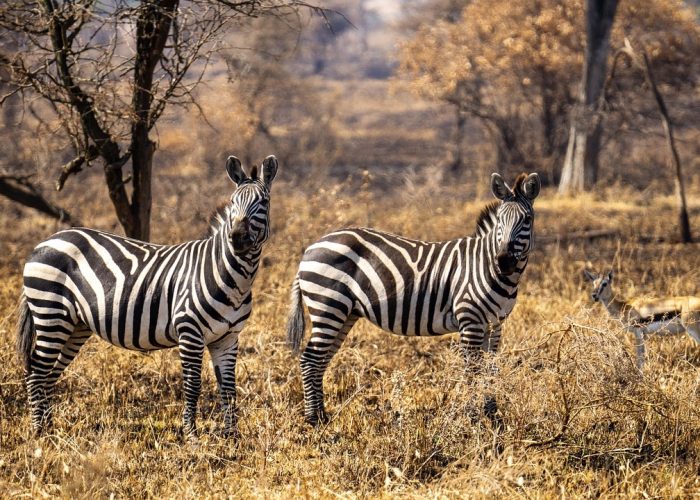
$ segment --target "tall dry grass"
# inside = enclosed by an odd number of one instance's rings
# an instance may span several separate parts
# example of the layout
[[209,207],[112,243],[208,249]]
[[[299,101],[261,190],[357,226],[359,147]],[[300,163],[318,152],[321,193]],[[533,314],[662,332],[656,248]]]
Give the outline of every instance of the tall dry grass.
[[[324,232],[347,225],[370,225],[416,238],[445,239],[470,234],[481,205],[461,186],[447,188],[406,178],[401,193],[390,197],[371,190],[372,178],[359,176],[340,184],[324,184],[316,193],[303,193],[282,180],[272,189],[273,230],[255,288],[255,310],[242,334],[238,366],[239,436],[235,441],[218,438],[219,418],[215,380],[207,357],[202,394],[199,445],[186,444],[179,434],[182,406],[180,367],[175,350],[137,355],[91,339],[60,381],[54,433],[40,438],[31,437],[20,366],[13,352],[15,311],[23,259],[39,240],[57,228],[45,219],[3,206],[2,241],[7,242],[0,261],[0,495],[120,497],[329,496],[485,497],[618,496],[686,497],[700,492],[699,347],[686,337],[649,340],[647,369],[641,375],[634,367],[631,341],[590,297],[580,273],[585,264],[615,267],[619,290],[625,294],[699,293],[700,261],[697,245],[674,245],[674,203],[671,197],[655,197],[618,187],[572,201],[546,191],[536,203],[538,244],[525,276],[517,306],[506,323],[500,353],[492,360],[500,369],[495,377],[467,378],[453,338],[419,339],[392,336],[362,321],[356,325],[326,374],[327,406],[333,416],[330,424],[313,430],[303,423],[299,362],[285,348],[283,334],[289,288],[302,250]],[[154,210],[154,241],[173,242],[200,236],[215,199],[229,191],[224,180],[195,182],[174,173],[159,179],[158,202]],[[89,225],[113,229],[109,207],[89,190],[72,194]],[[595,227],[617,231],[616,238],[556,242],[558,235]],[[497,435],[481,410],[486,393],[497,396],[504,427]],[[698,189],[695,185],[692,210],[694,226],[698,227]]]

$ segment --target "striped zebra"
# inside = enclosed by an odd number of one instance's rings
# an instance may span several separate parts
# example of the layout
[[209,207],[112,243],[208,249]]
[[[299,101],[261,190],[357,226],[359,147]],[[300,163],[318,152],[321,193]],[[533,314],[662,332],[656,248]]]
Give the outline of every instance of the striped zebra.
[[295,353],[299,352],[305,329],[302,301],[307,305],[312,326],[311,337],[300,359],[305,405],[305,417],[312,426],[328,420],[324,409],[323,376],[330,361],[357,320],[362,317],[385,330],[405,336],[436,335],[458,332],[468,367],[475,369],[484,350],[496,352],[500,340],[502,323],[514,308],[519,282],[533,247],[534,227],[533,202],[541,190],[538,174],[520,174],[511,190],[499,174],[493,173],[490,186],[497,200],[482,209],[474,236],[441,242],[426,242],[413,240],[367,228],[344,229],[326,235],[305,250],[292,289],[286,340]]
[[209,350],[214,367],[224,414],[224,431],[227,435],[235,431],[235,369],[238,345],[238,335],[251,313],[252,303],[251,287],[257,272],[262,248],[269,235],[269,210],[270,188],[279,164],[274,156],[266,157],[259,176],[255,166],[248,177],[237,158],[230,156],[225,164],[228,175],[237,186],[228,203],[216,212],[207,238],[174,245],[156,245],[92,229],[76,228],[60,231],[36,247],[24,267],[24,284],[18,327],[18,348],[23,359],[33,429],[39,433],[51,427],[52,397],[57,380],[92,333],[117,346],[136,351],[147,351],[178,346],[183,371],[185,404],[182,429],[189,437],[195,433],[196,407],[200,392],[202,360],[205,347]]

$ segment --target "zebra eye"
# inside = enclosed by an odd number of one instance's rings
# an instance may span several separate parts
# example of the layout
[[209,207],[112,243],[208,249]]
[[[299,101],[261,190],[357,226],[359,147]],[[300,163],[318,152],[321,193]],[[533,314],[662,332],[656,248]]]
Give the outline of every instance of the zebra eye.
[[607,286],[607,282],[603,282],[601,286],[601,288],[605,288]]

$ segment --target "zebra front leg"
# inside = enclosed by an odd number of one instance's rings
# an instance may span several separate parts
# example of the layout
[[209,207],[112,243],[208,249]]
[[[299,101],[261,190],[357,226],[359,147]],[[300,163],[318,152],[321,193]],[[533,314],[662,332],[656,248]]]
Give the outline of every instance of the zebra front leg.
[[224,418],[224,436],[230,436],[236,433],[236,377],[235,373],[238,347],[238,332],[232,332],[215,343],[209,344],[208,349],[211,356],[219,389],[221,402]]
[[483,368],[483,361],[484,343],[489,341],[486,335],[487,330],[484,325],[473,323],[470,323],[460,326],[460,346],[465,362],[467,372],[475,376],[481,373]]
[[185,403],[183,417],[183,433],[189,438],[195,437],[196,431],[196,422],[197,404],[201,389],[201,374],[204,345],[203,334],[190,323],[186,323],[178,327],[179,354],[182,366],[183,374],[183,384]]
[[[478,323],[469,323],[464,325],[460,329],[460,342],[465,358],[466,368],[469,373],[476,376],[484,374],[485,370],[483,353],[487,348],[491,353],[497,350],[501,332],[500,325],[489,334],[487,336],[488,326]],[[487,392],[484,397],[484,403],[483,410],[485,415],[498,431],[503,428],[502,419],[497,415],[498,407],[495,397]],[[490,359],[487,369],[492,375],[496,367]]]
[[348,318],[342,326],[338,329],[329,328],[328,323],[313,323],[314,319],[312,314],[312,334],[307,346],[302,354],[300,362],[304,395],[305,417],[308,423],[315,426],[321,423],[327,423],[329,419],[325,411],[323,385],[323,379],[326,369],[332,358],[338,350],[357,318]]
[[[494,358],[499,346],[502,330],[501,324],[491,325],[487,345],[482,346],[492,355],[488,359],[486,368],[486,372],[491,378],[495,378],[498,374],[498,368]],[[502,418],[498,414],[498,406],[495,397],[491,394],[485,394],[484,412],[487,417],[492,423],[497,430],[502,430],[504,426]]]

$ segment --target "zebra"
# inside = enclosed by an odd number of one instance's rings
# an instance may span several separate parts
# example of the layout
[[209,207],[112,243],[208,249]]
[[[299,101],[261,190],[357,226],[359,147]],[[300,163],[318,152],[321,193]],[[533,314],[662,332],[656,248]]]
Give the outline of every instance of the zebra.
[[[509,187],[498,173],[491,176],[491,189],[497,199],[481,210],[474,236],[447,241],[433,242],[417,241],[369,228],[352,228],[339,230],[326,235],[306,249],[292,286],[286,343],[299,355],[305,327],[302,299],[308,310],[312,326],[311,336],[300,358],[306,421],[312,425],[329,422],[324,407],[323,376],[330,361],[357,320],[363,318],[387,331],[406,336],[438,335],[460,332],[460,344],[469,370],[476,370],[484,351],[496,352],[501,334],[501,325],[513,309],[520,279],[526,267],[534,242],[534,217],[533,202],[540,192],[540,177],[535,173],[518,175],[513,188]],[[495,414],[495,400],[490,410]]]
[[260,177],[254,165],[248,177],[237,157],[229,156],[225,170],[236,188],[229,201],[213,215],[208,237],[175,245],[157,245],[88,228],[72,228],[58,232],[37,246],[24,266],[17,345],[23,361],[33,431],[40,433],[51,427],[53,390],[59,377],[93,333],[114,345],[137,351],[149,351],[177,346],[183,372],[184,394],[183,433],[191,438],[195,435],[197,402],[200,394],[202,360],[205,346],[210,353],[218,385],[224,416],[224,435],[235,433],[235,371],[239,333],[253,310],[251,288],[256,276],[263,245],[269,236],[269,205],[271,184],[277,172],[278,162],[274,156],[268,156],[262,164]]

